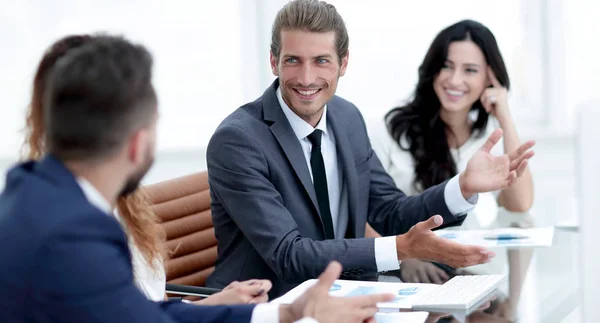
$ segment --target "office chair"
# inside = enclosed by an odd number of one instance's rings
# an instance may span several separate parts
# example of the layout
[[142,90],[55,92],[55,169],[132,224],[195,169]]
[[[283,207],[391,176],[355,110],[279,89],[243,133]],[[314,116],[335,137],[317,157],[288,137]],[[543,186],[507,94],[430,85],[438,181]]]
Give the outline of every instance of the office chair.
[[217,256],[217,242],[214,232],[210,209],[210,199],[208,181],[208,175],[206,171],[161,182],[147,186],[145,190],[151,201],[153,210],[159,218],[162,226],[166,233],[166,243],[170,258],[165,262],[167,281],[166,290],[169,297],[177,296],[187,298],[194,296],[206,297],[221,290],[204,287],[207,277],[213,272]]

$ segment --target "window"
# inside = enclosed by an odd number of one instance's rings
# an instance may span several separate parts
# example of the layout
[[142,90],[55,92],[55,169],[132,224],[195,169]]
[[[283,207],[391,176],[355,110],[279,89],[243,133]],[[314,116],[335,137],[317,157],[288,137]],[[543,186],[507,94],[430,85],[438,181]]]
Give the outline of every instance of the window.
[[90,1],[29,1],[9,0],[0,2],[0,17],[5,27],[0,35],[3,48],[0,52],[1,67],[0,84],[4,94],[0,124],[0,157],[16,158],[23,135],[18,131],[24,126],[25,109],[29,100],[33,75],[44,50],[54,41],[68,34],[103,31],[122,34],[134,41],[142,43],[153,53],[155,61],[154,82],[158,92],[161,116],[158,147],[162,151],[199,149],[206,145],[211,135],[222,120],[236,108],[256,95],[256,91],[247,92],[257,77],[253,70],[244,66],[254,62],[242,62],[243,55],[250,56],[241,49],[243,33],[255,33],[254,24],[249,28],[241,23],[252,23],[247,19],[240,19],[242,5],[240,0],[217,1],[188,1],[175,3],[159,0],[120,1],[116,0]]

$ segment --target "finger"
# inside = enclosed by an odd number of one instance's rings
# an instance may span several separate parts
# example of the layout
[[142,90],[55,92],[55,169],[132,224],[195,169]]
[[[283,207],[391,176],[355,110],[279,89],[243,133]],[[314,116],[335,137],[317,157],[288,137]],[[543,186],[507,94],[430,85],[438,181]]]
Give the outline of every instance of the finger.
[[436,272],[433,271],[429,273],[429,279],[431,283],[439,285],[443,284],[443,282],[442,280]]
[[517,168],[516,173],[517,177],[521,177],[525,171],[528,165],[528,159],[526,159],[522,161]]
[[375,318],[373,317],[371,318],[367,318],[369,319],[364,320],[364,323],[375,323],[377,322]]
[[482,105],[487,112],[491,112],[494,108],[494,104],[497,102],[498,98],[502,95],[497,89],[493,88],[487,88],[482,94],[480,98]]
[[517,179],[517,175],[516,171],[511,171],[507,177],[501,184],[501,189],[505,189],[510,187],[511,186],[515,183]]
[[445,272],[436,266],[432,265],[428,272],[429,277],[431,281],[435,284],[443,284],[444,279],[442,278],[445,274]]
[[491,83],[494,88],[501,88],[502,86],[503,85],[499,82],[491,68],[492,67],[488,67],[488,77]]
[[257,284],[253,285],[242,285],[238,286],[236,290],[239,294],[248,295],[252,297],[252,298],[262,296],[266,293],[265,289],[260,284]]
[[491,306],[491,302],[489,301],[487,301],[481,305],[478,309],[479,310],[484,310],[490,307]]
[[489,113],[492,109],[491,105],[488,102],[488,96],[484,91],[484,93],[480,99],[485,111]]
[[431,283],[431,282],[427,274],[426,270],[418,270],[417,272],[419,279],[421,283]]
[[503,132],[501,128],[498,128],[489,136],[487,140],[484,144],[480,149],[481,150],[489,153],[493,147],[497,144],[500,139],[502,138]]
[[230,297],[226,297],[226,299],[232,299],[237,301],[229,301],[233,304],[250,304],[251,302],[254,298],[249,294],[231,291],[228,293],[235,293]]
[[[460,268],[485,263],[491,261],[491,258],[495,257],[495,253],[479,246],[471,246],[463,245],[450,241],[442,241],[435,246],[436,253],[433,260],[439,262],[447,264],[453,267]],[[447,239],[439,239],[443,240]]]
[[529,140],[520,146],[515,150],[508,154],[510,160],[512,161],[517,159],[523,155],[531,148],[535,145],[535,141],[531,140]]
[[531,150],[529,151],[528,151],[519,157],[514,160],[510,162],[509,169],[510,171],[517,169],[520,165],[522,161],[527,160],[533,157],[535,153],[535,152]]
[[493,257],[495,257],[495,253],[489,252],[488,254],[480,255],[475,254],[468,256],[467,256],[462,260],[458,264],[462,267],[467,267],[491,262]]
[[268,298],[268,293],[267,295],[266,293],[261,296],[257,297],[255,297],[251,300],[250,300],[249,304],[257,304],[264,303],[268,302],[269,296]]
[[437,274],[438,272],[438,276],[442,281],[442,283],[449,280],[450,277],[448,275],[445,271],[439,268],[436,269],[438,269]]
[[370,322],[376,322],[374,319],[375,314],[379,311],[377,307],[370,307],[372,308],[367,308],[359,309],[357,312],[358,317],[358,321],[362,322],[370,320],[373,320]]
[[412,282],[415,283],[421,283],[421,282],[417,274],[416,273],[413,275]]
[[222,290],[225,290],[233,289],[240,285],[241,284],[237,281],[234,281],[232,282],[227,286]]
[[266,291],[264,292],[268,292],[271,290],[272,286],[272,284],[270,280],[253,280],[248,284],[251,285],[257,284],[260,285]]
[[443,223],[443,218],[439,215],[435,215],[431,217],[428,220],[420,222],[415,225],[415,228],[420,231],[429,231],[439,226]]
[[261,286],[263,284],[263,280],[253,279],[251,280],[249,280],[240,282],[241,285],[246,286]]
[[350,298],[352,306],[363,308],[374,307],[376,308],[376,304],[379,303],[388,302],[395,299],[395,295],[389,293],[385,294],[374,294],[362,296],[354,297]]
[[483,106],[485,107],[487,103],[488,95],[487,96],[487,91],[484,91],[480,97],[480,100]]
[[336,261],[331,261],[323,273],[319,277],[319,279],[315,286],[316,287],[322,290],[329,291],[335,280],[339,278],[342,270],[342,267],[340,263]]

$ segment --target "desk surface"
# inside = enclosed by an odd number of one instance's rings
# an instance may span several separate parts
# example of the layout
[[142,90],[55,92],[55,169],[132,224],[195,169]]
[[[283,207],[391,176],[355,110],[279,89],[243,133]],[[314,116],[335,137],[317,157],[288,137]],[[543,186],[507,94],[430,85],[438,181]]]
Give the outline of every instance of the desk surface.
[[[565,320],[580,306],[579,239],[579,234],[577,230],[567,230],[556,228],[554,237],[553,245],[549,247],[530,249],[517,249],[507,250],[507,257],[502,258],[498,261],[508,262],[509,274],[509,282],[508,291],[510,302],[507,302],[512,318],[518,322],[571,323],[573,320]],[[510,322],[506,320],[486,317],[485,319],[470,318],[467,322]],[[522,215],[525,225],[532,225],[534,221],[530,215]],[[546,226],[550,223],[541,223],[540,226]],[[499,211],[505,215],[507,211]],[[508,216],[514,218],[513,214]]]

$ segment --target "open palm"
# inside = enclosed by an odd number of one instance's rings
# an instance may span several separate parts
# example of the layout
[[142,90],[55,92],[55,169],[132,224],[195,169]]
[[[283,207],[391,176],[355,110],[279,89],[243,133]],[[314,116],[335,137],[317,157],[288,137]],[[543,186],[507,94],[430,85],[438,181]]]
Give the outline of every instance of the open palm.
[[476,193],[488,192],[506,188],[513,184],[523,173],[527,167],[528,161],[534,154],[534,151],[530,150],[536,142],[532,141],[526,142],[514,151],[500,156],[493,156],[490,152],[493,147],[500,139],[503,133],[501,129],[496,129],[488,138],[486,142],[471,158],[468,162],[466,170],[461,175],[460,183],[463,194],[468,197]]

